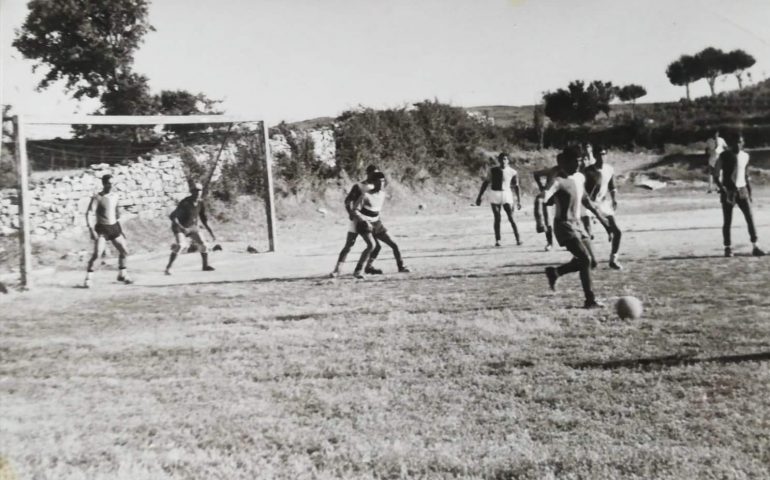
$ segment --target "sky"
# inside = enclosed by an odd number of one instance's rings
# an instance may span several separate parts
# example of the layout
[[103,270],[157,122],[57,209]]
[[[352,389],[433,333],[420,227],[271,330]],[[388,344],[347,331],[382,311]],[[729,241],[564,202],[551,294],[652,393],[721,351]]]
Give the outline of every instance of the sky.
[[[666,65],[683,54],[693,54],[709,45],[726,50],[742,48],[758,60],[751,70],[754,82],[767,78],[770,71],[770,0],[438,0],[152,0],[148,20],[157,30],[147,34],[135,57],[135,70],[149,77],[152,90],[184,89],[223,101],[222,108],[230,115],[268,120],[272,124],[336,115],[355,107],[392,108],[431,98],[457,106],[528,105],[538,102],[544,92],[560,88],[577,79],[610,81],[617,85],[635,83],[644,86],[649,94],[639,101],[674,101],[684,96],[684,88],[671,85],[665,74]],[[27,14],[26,0],[0,0],[0,31],[2,103],[13,105],[14,112],[37,115],[88,114],[98,106],[93,102],[74,102],[59,83],[40,93],[34,88],[42,75],[32,73],[33,62],[25,59],[10,45]],[[736,89],[737,81],[732,77],[717,82],[717,90]],[[705,80],[691,88],[695,97],[709,93]]]

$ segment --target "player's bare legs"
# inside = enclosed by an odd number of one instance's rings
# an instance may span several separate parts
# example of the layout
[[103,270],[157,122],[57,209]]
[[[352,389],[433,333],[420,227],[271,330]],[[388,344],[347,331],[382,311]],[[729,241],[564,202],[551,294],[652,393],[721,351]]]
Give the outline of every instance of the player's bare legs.
[[501,205],[492,203],[491,207],[493,214],[493,222],[495,238],[495,246],[498,247],[500,246],[501,236],[500,230],[501,216]]
[[127,252],[127,245],[126,240],[124,236],[120,236],[112,240],[113,247],[115,247],[119,254],[118,258],[119,262],[119,273],[117,280],[126,283],[124,284],[129,284],[133,283],[127,272],[126,262],[128,253]]
[[351,249],[354,245],[356,241],[358,234],[354,232],[348,232],[347,235],[345,244],[339,254],[337,262],[333,271],[331,274],[332,277],[336,277],[340,274],[342,265],[343,265]]
[[371,253],[366,267],[364,272],[368,274],[381,274],[382,270],[373,267],[373,263],[381,250],[380,240],[392,249],[397,266],[399,272],[407,273],[410,272],[409,268],[405,266],[398,246],[386,231],[385,233],[381,233],[374,236],[375,244],[374,248]]
[[595,295],[592,289],[592,281],[591,277],[592,261],[593,256],[589,239],[581,239],[573,238],[568,240],[565,246],[569,252],[573,254],[573,258],[568,262],[557,267],[550,267],[546,268],[546,273],[551,289],[555,289],[555,285],[558,278],[566,274],[574,272],[579,272],[582,286],[585,297],[584,307],[587,308],[599,307],[603,305],[596,302]]
[[607,215],[607,219],[609,226],[607,230],[610,236],[612,245],[611,246],[611,253],[609,265],[612,269],[622,270],[622,266],[617,262],[617,258],[621,241],[622,233],[617,224],[614,215]]
[[516,223],[513,218],[513,213],[512,204],[503,204],[503,208],[507,216],[509,222],[511,226],[516,239],[517,245],[522,245]]
[[106,239],[102,235],[98,235],[94,242],[94,246],[92,255],[89,260],[87,266],[87,272],[84,287],[89,289],[91,285],[91,277],[94,270],[94,265],[104,252],[106,247]]
[[353,276],[357,278],[363,278],[363,271],[364,267],[367,263],[371,253],[373,250],[375,245],[375,241],[373,236],[371,232],[366,233],[362,233],[361,236],[366,243],[366,247],[362,252],[354,271]]

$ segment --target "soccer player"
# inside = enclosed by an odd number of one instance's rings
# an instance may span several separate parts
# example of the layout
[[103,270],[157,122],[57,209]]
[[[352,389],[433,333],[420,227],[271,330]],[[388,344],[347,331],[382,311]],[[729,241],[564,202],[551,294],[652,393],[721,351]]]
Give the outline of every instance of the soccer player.
[[198,229],[198,219],[203,224],[214,242],[216,237],[208,224],[205,205],[201,197],[203,188],[202,183],[195,183],[190,190],[190,195],[182,200],[169,216],[172,223],[171,227],[175,240],[171,248],[171,253],[165,271],[165,275],[171,275],[171,268],[181,249],[184,237],[188,237],[196,246],[201,255],[203,272],[216,270],[208,263],[208,249]]
[[384,228],[379,220],[380,211],[384,203],[385,195],[383,189],[384,175],[370,167],[367,171],[368,175],[366,180],[353,186],[344,200],[345,207],[350,219],[345,245],[338,256],[338,260],[333,271],[330,275],[332,278],[339,277],[343,263],[359,235],[365,240],[366,246],[358,261],[353,274],[355,278],[364,279],[364,266],[368,264],[369,258],[375,248],[374,224],[378,222],[380,227]]
[[734,256],[731,244],[731,229],[733,208],[736,204],[744,215],[753,247],[752,256],[764,256],[765,252],[759,247],[756,229],[753,218],[751,206],[752,198],[752,191],[748,175],[749,154],[743,150],[744,143],[742,135],[738,134],[730,141],[730,148],[721,153],[715,164],[712,174],[713,181],[719,191],[723,214],[723,228],[724,256],[729,257]]
[[[536,229],[538,233],[545,233],[547,243],[544,250],[548,251],[553,248],[553,231],[548,212],[548,206],[542,200],[542,195],[536,196],[534,205],[535,211]],[[544,192],[547,185],[551,183],[554,177],[558,174],[559,170],[558,166],[548,168],[533,172],[533,176],[540,193]]]
[[[388,233],[381,220],[379,219],[372,223],[372,232],[375,242],[375,246],[371,253],[364,270],[365,274],[383,274],[382,270],[372,266],[381,251],[381,241],[390,247],[393,253],[397,266],[398,272],[407,273],[412,272],[404,263],[398,246]],[[367,181],[373,182],[379,179],[382,183],[381,188],[384,197],[384,190],[387,182],[383,173],[379,171],[376,166],[370,165],[367,169]]]
[[592,288],[591,271],[595,266],[590,240],[580,221],[581,205],[589,209],[599,220],[605,228],[609,228],[603,214],[595,206],[585,192],[585,177],[579,171],[579,152],[576,148],[567,147],[558,158],[560,172],[542,194],[544,202],[552,202],[555,206],[553,226],[555,235],[559,245],[566,247],[573,256],[571,261],[558,267],[546,267],[545,272],[551,289],[555,289],[558,278],[568,273],[579,272],[585,298],[584,308],[604,307],[596,299]]
[[[111,242],[119,253],[119,272],[117,280],[126,284],[133,283],[127,272],[126,264],[127,252],[126,239],[119,222],[119,197],[117,193],[112,191],[112,176],[107,174],[102,177],[102,190],[92,197],[86,212],[86,223],[91,238],[94,242],[94,250],[87,266],[87,272],[84,287],[90,289],[95,263],[105,250],[106,242]],[[91,211],[95,211],[96,223],[92,228],[91,217]]]
[[512,203],[513,205],[513,197],[512,188],[516,195],[516,203],[517,209],[521,209],[519,184],[516,170],[509,166],[510,159],[507,154],[501,152],[498,156],[498,166],[490,168],[488,177],[482,184],[478,195],[476,201],[477,206],[481,205],[483,195],[488,186],[491,186],[489,195],[489,199],[493,213],[494,221],[495,246],[499,247],[501,243],[500,225],[501,219],[501,208],[504,209],[515,236],[517,245],[522,244],[516,224],[513,218]]
[[617,270],[623,270],[617,260],[622,234],[615,219],[615,212],[617,208],[616,189],[614,179],[614,168],[603,160],[607,151],[598,145],[594,148],[595,156],[595,162],[584,169],[584,173],[588,195],[598,208],[605,216],[609,226],[608,231],[612,245],[609,263],[610,268]]
[[715,164],[722,152],[724,152],[727,147],[727,143],[720,135],[720,131],[715,130],[714,135],[707,140],[706,153],[708,160],[708,180],[709,184],[707,193],[711,193],[713,189],[713,180]]

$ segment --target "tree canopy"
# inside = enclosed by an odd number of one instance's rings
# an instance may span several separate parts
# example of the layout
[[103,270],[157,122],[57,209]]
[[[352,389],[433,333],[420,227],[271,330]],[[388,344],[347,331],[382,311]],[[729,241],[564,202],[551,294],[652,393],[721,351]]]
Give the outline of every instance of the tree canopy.
[[67,90],[73,93],[74,98],[79,99],[84,96],[95,98],[105,93],[118,91],[123,83],[130,82],[135,51],[141,43],[144,35],[153,29],[147,20],[149,2],[145,0],[30,0],[29,5],[29,14],[13,42],[13,46],[27,58],[38,61],[34,68],[45,66],[49,69],[37,87],[43,90],[58,80],[64,80]]
[[566,89],[559,89],[554,92],[547,92],[544,96],[544,113],[552,121],[558,123],[584,123],[593,120],[600,112],[609,115],[611,102],[617,94],[616,89],[611,82],[593,81],[587,87],[584,81],[577,80],[570,83]]
[[740,49],[736,49],[725,54],[723,60],[723,66],[722,71],[726,74],[734,74],[738,82],[739,89],[742,89],[743,85],[743,79],[742,77],[745,72],[745,70],[753,66],[756,62],[755,57]]

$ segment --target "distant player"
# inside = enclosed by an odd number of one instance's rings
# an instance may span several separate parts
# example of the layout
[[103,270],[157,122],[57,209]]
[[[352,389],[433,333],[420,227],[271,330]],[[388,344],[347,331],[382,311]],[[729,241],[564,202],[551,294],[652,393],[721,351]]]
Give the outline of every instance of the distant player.
[[708,162],[708,180],[709,184],[708,189],[708,193],[711,193],[713,189],[713,179],[716,162],[719,157],[727,148],[727,142],[720,136],[720,132],[716,130],[713,136],[707,140],[706,151]]
[[[133,283],[127,272],[126,266],[127,252],[126,240],[119,221],[119,197],[117,193],[112,191],[112,176],[108,174],[102,177],[102,190],[92,197],[86,212],[86,223],[91,238],[94,242],[94,250],[87,266],[87,272],[84,287],[90,289],[95,263],[105,250],[106,242],[111,241],[119,254],[119,272],[117,280],[126,284]],[[92,228],[91,217],[91,211],[95,211],[96,223]]]
[[[548,206],[542,201],[542,194],[535,197],[535,211],[536,229],[538,233],[545,233],[547,242],[545,248],[546,252],[553,248],[553,231],[549,217]],[[533,176],[540,193],[545,191],[546,185],[550,184],[557,175],[559,171],[558,165],[550,168],[543,169],[533,172]],[[559,157],[561,153],[557,155],[557,162]]]
[[[370,274],[383,274],[382,270],[372,266],[381,251],[381,241],[390,247],[393,253],[396,263],[398,271],[402,273],[412,272],[404,263],[398,246],[388,233],[380,218],[372,223],[372,233],[375,241],[375,245],[370,255],[363,273]],[[371,183],[380,180],[381,182],[381,189],[383,197],[385,196],[385,186],[388,185],[384,175],[375,165],[370,165],[367,169],[367,182]],[[357,194],[361,193],[361,189],[356,189]]]
[[752,198],[752,191],[748,174],[749,154],[743,150],[744,143],[742,135],[738,134],[731,141],[729,149],[721,153],[715,164],[712,175],[713,181],[719,191],[723,214],[723,231],[724,253],[726,257],[734,256],[731,244],[731,229],[733,208],[736,204],[744,215],[753,247],[752,256],[764,256],[765,252],[759,247],[756,229],[751,208]]
[[616,189],[614,179],[614,168],[603,160],[607,152],[600,145],[593,149],[595,153],[595,162],[583,170],[586,182],[586,190],[589,196],[596,206],[605,216],[609,226],[608,231],[612,245],[609,263],[610,268],[617,270],[622,270],[622,266],[617,261],[622,234],[615,219],[615,212],[617,208]]
[[555,289],[556,282],[559,277],[572,272],[579,272],[585,298],[584,308],[604,307],[601,303],[597,302],[592,288],[591,269],[595,267],[590,240],[580,221],[581,205],[593,212],[605,228],[609,228],[603,214],[598,210],[585,193],[585,176],[579,172],[579,150],[567,147],[558,158],[560,173],[555,177],[542,194],[544,201],[553,203],[555,207],[553,226],[555,235],[559,245],[566,247],[573,256],[571,261],[558,267],[548,267],[545,271],[551,289]]
[[488,196],[490,202],[494,219],[495,246],[499,247],[501,240],[500,226],[501,218],[501,208],[505,211],[518,245],[522,244],[516,223],[513,218],[513,194],[511,188],[516,195],[516,208],[521,210],[520,195],[520,189],[516,170],[509,166],[510,159],[507,154],[501,152],[498,156],[498,165],[490,168],[487,179],[482,184],[476,200],[476,206],[481,205],[483,194],[489,185],[490,189]]
[[[581,153],[579,171],[584,173],[587,168],[592,166],[596,163],[596,159],[593,153],[593,149],[591,144],[587,142],[583,142],[580,147],[581,149]],[[592,224],[591,217],[585,209],[582,209],[581,217],[581,221],[583,224],[585,230],[591,240],[595,238],[592,231]]]
[[165,271],[165,275],[171,275],[171,268],[179,253],[186,236],[196,246],[201,255],[203,271],[214,271],[214,267],[209,265],[207,247],[198,229],[198,219],[215,242],[216,237],[208,224],[205,205],[201,197],[203,188],[202,183],[195,183],[190,190],[190,195],[182,200],[169,216],[172,223],[171,228],[176,242],[171,246],[171,253]]
[[[385,201],[385,193],[382,189],[384,184],[385,176],[374,168],[368,168],[366,180],[353,186],[345,199],[345,206],[350,222],[346,239],[330,277],[335,277],[339,276],[348,254],[355,243],[359,234],[366,244],[353,272],[353,276],[360,279],[364,278],[364,267],[370,264],[369,259],[375,248],[376,242],[374,235],[375,227],[378,234],[388,233],[380,220],[380,212]],[[399,260],[401,253],[395,262],[400,263],[399,270],[408,271]]]

